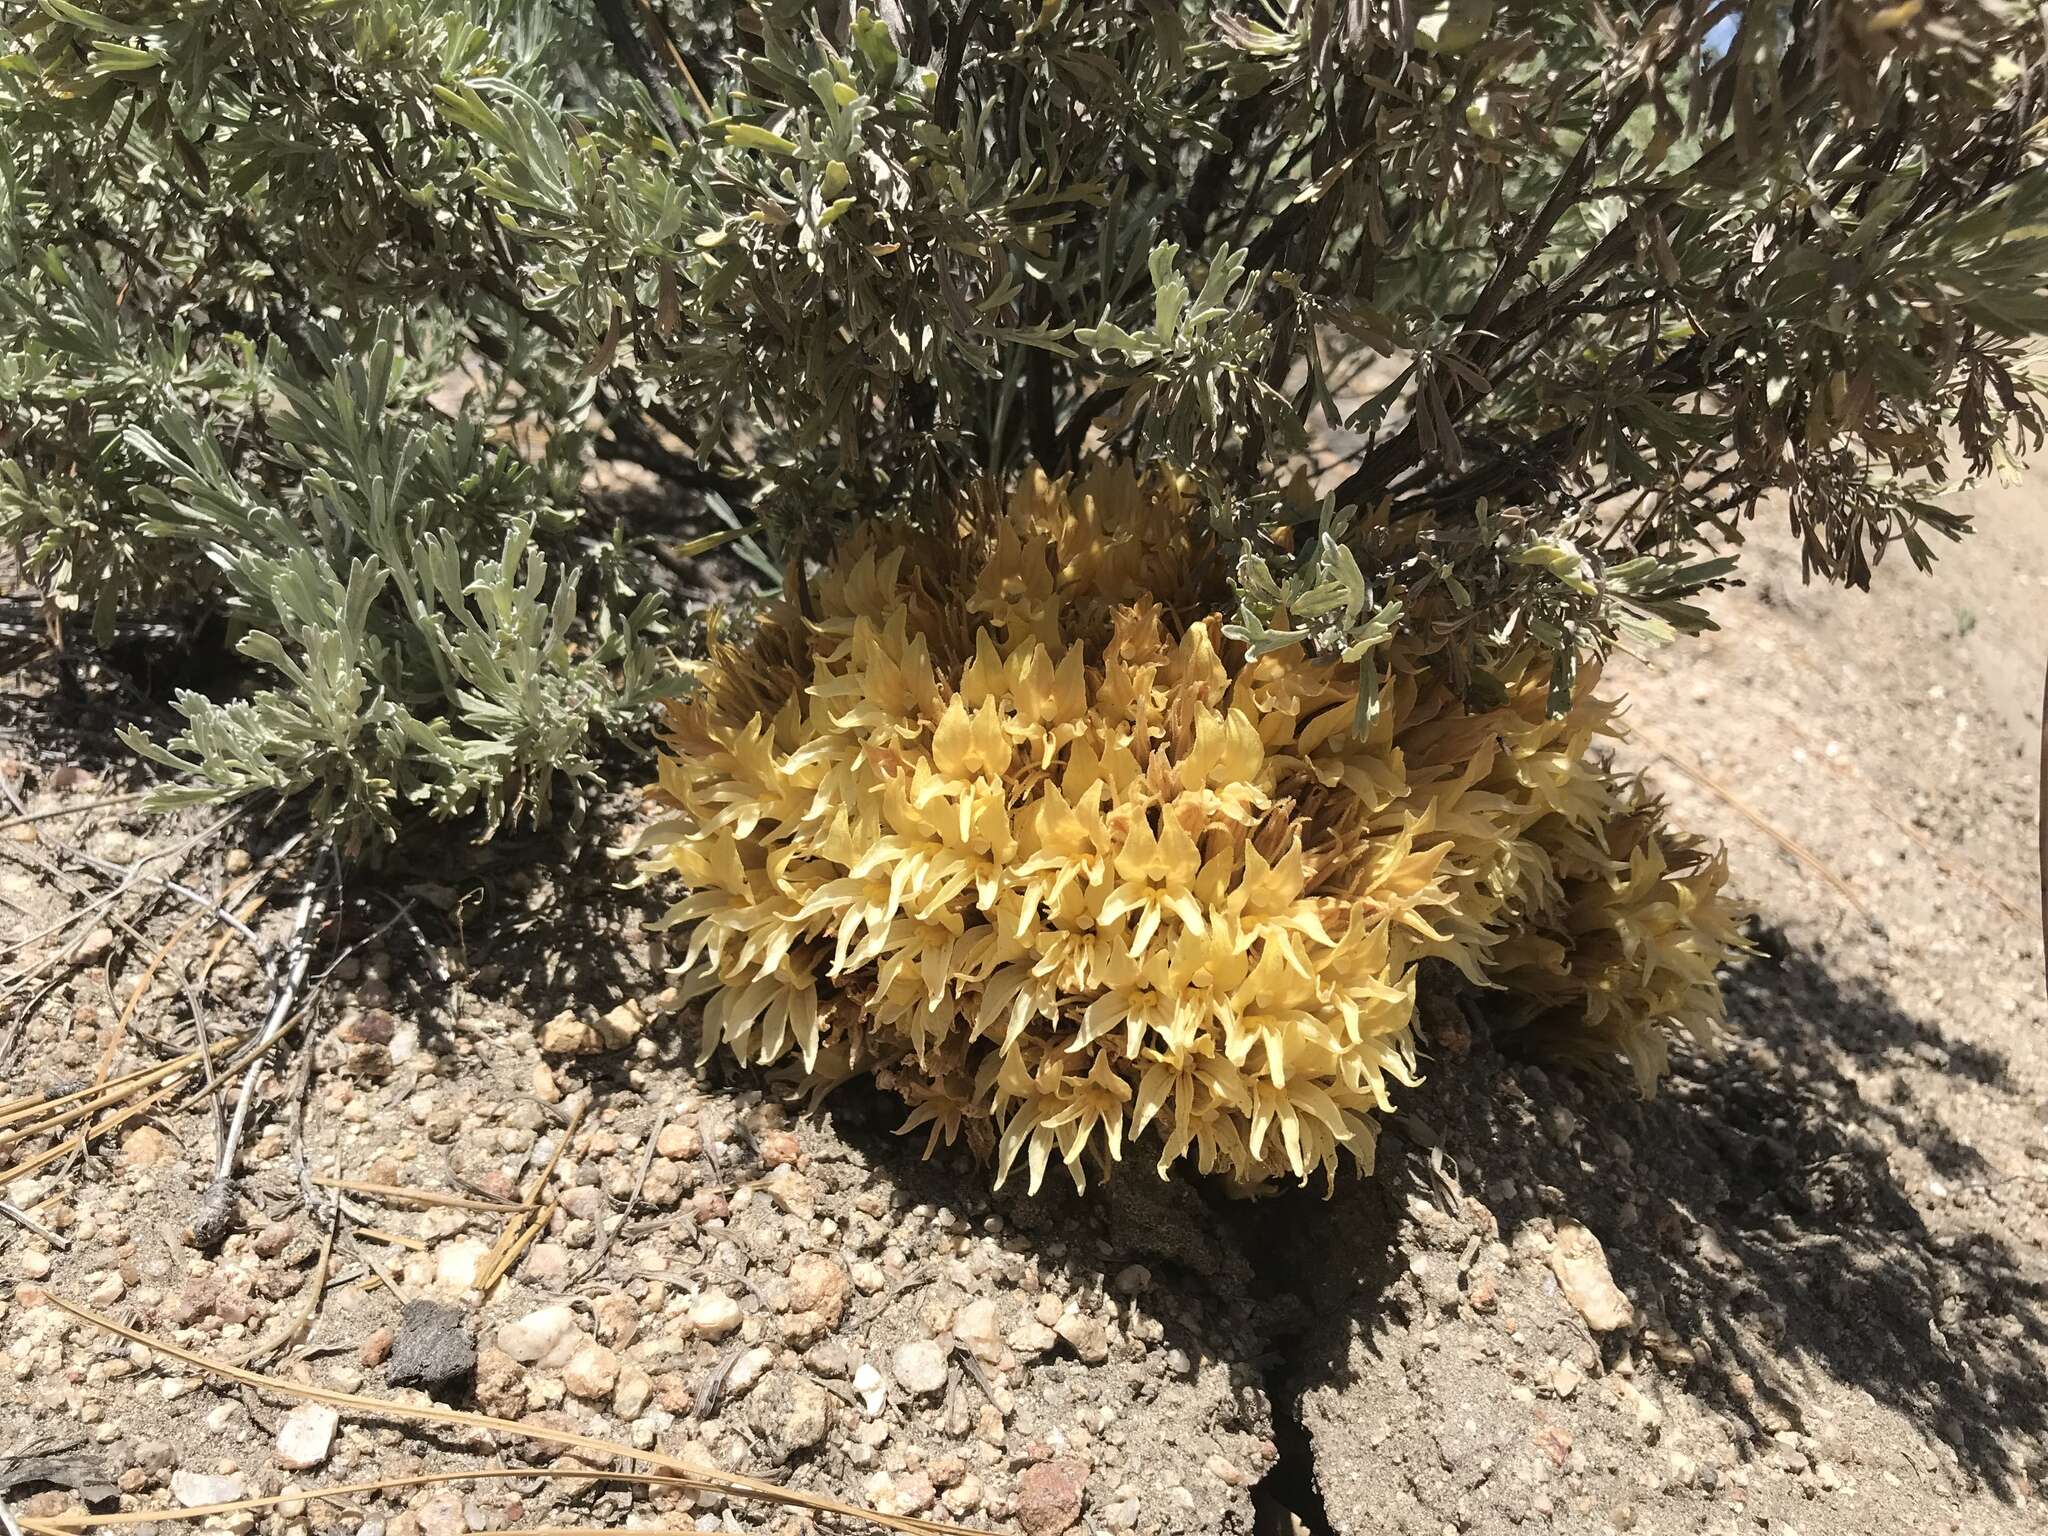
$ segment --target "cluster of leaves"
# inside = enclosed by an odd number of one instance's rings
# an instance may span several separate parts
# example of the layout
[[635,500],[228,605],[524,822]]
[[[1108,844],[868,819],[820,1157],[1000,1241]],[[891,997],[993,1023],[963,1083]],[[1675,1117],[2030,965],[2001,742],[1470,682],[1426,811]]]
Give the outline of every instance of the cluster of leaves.
[[[1962,524],[1934,496],[2043,437],[2042,385],[2026,358],[2048,321],[2044,55],[2038,10],[2017,0],[1740,4],[1735,0],[1243,0],[1229,8],[1186,0],[882,0],[877,5],[486,0],[37,0],[0,67],[0,428],[15,464],[0,484],[0,527],[57,602],[107,615],[152,602],[213,602],[281,641],[295,621],[259,608],[144,489],[176,419],[198,422],[246,500],[279,507],[329,559],[307,463],[279,432],[284,378],[326,409],[337,362],[395,346],[419,387],[456,369],[476,377],[471,418],[535,460],[535,506],[456,518],[465,585],[500,583],[513,518],[535,516],[518,557],[574,558],[578,469],[594,453],[651,469],[692,524],[743,532],[758,566],[801,573],[859,519],[930,512],[980,476],[1071,467],[1097,451],[1182,464],[1239,560],[1243,632],[1311,630],[1313,649],[1364,665],[1398,627],[1470,692],[1531,641],[1552,651],[1562,698],[1581,655],[1703,620],[1688,599],[1732,572],[1724,558],[1767,497],[1790,515],[1811,573],[1860,584],[1893,545],[1920,563]],[[393,568],[374,607],[427,648],[397,670],[441,683],[449,665]],[[1324,500],[1271,493],[1289,466],[1320,471]],[[601,605],[586,591],[567,654],[584,660]],[[1375,529],[1427,527],[1387,569]],[[434,408],[416,396],[384,407],[425,431]],[[350,782],[412,781],[379,768],[381,744]]]
[[[1314,656],[1359,666],[1362,724],[1370,724],[1377,707],[1379,660],[1398,637],[1412,654],[1428,655],[1456,692],[1477,707],[1494,707],[1501,699],[1501,679],[1488,669],[1533,642],[1549,656],[1553,705],[1562,712],[1572,696],[1579,663],[1607,633],[1642,651],[1713,626],[1705,610],[1688,598],[1734,575],[1734,555],[1705,556],[1683,564],[1650,552],[1604,561],[1577,540],[1580,524],[1545,522],[1522,510],[1494,510],[1482,498],[1465,517],[1446,525],[1423,515],[1395,522],[1384,502],[1361,520],[1327,493],[1317,506],[1312,541],[1299,516],[1275,538],[1246,538],[1235,573],[1239,613],[1226,632],[1256,657],[1300,643]],[[1299,483],[1284,502],[1300,506]]]
[[591,385],[556,339],[526,323],[489,246],[471,243],[486,216],[443,217],[432,186],[454,191],[464,172],[458,147],[418,111],[437,81],[482,68],[521,72],[535,38],[507,15],[492,29],[457,8],[130,4],[109,15],[55,2],[20,27],[0,90],[0,389],[9,459],[0,469],[0,539],[15,545],[57,631],[72,613],[104,644],[124,617],[198,611],[223,619],[247,668],[233,697],[179,692],[183,729],[163,743],[129,730],[131,745],[181,773],[158,804],[258,795],[298,798],[321,830],[352,850],[392,840],[408,813],[496,824],[577,809],[601,737],[639,719],[657,693],[659,600],[621,600],[618,565],[578,495]]
[[535,471],[515,453],[490,443],[475,420],[408,422],[393,405],[403,383],[397,351],[387,336],[362,360],[332,365],[316,388],[278,376],[273,441],[291,471],[287,490],[268,497],[231,471],[218,438],[179,411],[126,433],[127,446],[158,478],[135,489],[151,537],[186,542],[220,573],[230,614],[247,626],[237,649],[275,678],[250,697],[223,704],[187,690],[175,702],[187,725],[167,749],[130,729],[129,745],[193,778],[163,802],[272,791],[287,797],[310,791],[312,816],[359,844],[367,835],[395,836],[399,809],[421,803],[442,819],[482,811],[487,831],[521,810],[547,821],[556,776],[592,777],[591,740],[649,705],[663,691],[654,651],[644,642],[661,606],[652,594],[622,615],[600,604],[589,643],[577,645],[579,572],[551,570],[536,540],[560,511],[537,492]]

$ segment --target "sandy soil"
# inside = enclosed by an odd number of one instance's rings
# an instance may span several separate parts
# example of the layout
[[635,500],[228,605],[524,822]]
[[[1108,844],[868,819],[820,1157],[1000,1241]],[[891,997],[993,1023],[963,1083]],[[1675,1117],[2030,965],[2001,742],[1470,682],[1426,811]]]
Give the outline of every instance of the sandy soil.
[[[545,1433],[574,1429],[929,1518],[1021,1531],[2038,1531],[2048,1453],[2048,1068],[2033,825],[2040,680],[2048,657],[2048,477],[1978,499],[1984,528],[1931,578],[1885,569],[1875,597],[1803,589],[1781,546],[1775,575],[1723,600],[1723,633],[1611,674],[1640,729],[1626,748],[1691,825],[1725,838],[1757,915],[1758,955],[1729,980],[1735,1037],[1720,1058],[1685,1062],[1656,1101],[1502,1057],[1477,1010],[1432,1016],[1429,1079],[1387,1133],[1373,1179],[1249,1205],[1134,1177],[1089,1200],[989,1195],[982,1172],[894,1137],[890,1107],[852,1088],[815,1115],[782,1104],[777,1080],[691,1065],[681,1041],[626,1009],[662,985],[615,867],[547,840],[419,847],[378,881],[357,880],[330,907],[297,1030],[266,1058],[241,1155],[235,1232],[210,1251],[187,1240],[213,1175],[216,1114],[195,1072],[170,1100],[0,1190],[44,1232],[0,1219],[0,1500],[18,1514],[162,1507],[453,1468],[503,1466],[519,1475],[219,1517],[238,1530],[432,1536],[556,1525],[792,1529],[804,1515],[590,1478],[594,1455],[345,1409],[337,1423],[74,1320],[52,1298],[81,1302],[163,1341],[297,1382],[420,1404],[389,1380],[403,1301],[445,1301],[478,1358],[443,1397]],[[61,697],[41,678],[0,708],[0,772],[38,822],[0,821],[0,1166],[59,1144],[39,1098],[127,1072],[258,1023],[273,987],[256,952],[203,919],[151,964],[197,907],[146,878],[170,875],[213,902],[273,897],[249,922],[267,954],[285,951],[297,889],[262,877],[277,840],[256,826],[145,820],[114,798],[140,782],[104,733],[126,703],[95,686]],[[538,1231],[494,1285],[493,1250],[532,1216],[345,1192],[321,1286],[333,1178],[538,1208]]]

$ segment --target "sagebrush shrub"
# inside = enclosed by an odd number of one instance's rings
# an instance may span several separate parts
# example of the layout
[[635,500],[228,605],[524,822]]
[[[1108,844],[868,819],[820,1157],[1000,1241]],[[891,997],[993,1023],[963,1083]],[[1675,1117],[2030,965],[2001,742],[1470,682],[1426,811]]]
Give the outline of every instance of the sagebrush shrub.
[[[41,620],[70,644],[154,609],[231,640],[245,666],[202,668],[170,740],[129,739],[179,776],[156,801],[265,796],[348,852],[404,846],[415,816],[492,827],[581,805],[606,744],[643,736],[696,606],[726,631],[673,720],[663,829],[710,1045],[797,1063],[818,1081],[867,1065],[913,1100],[912,1119],[1041,1175],[1131,1142],[1248,1180],[1332,1169],[1419,1061],[1418,965],[1457,966],[1548,1050],[1656,1073],[1672,1034],[1710,1035],[1729,930],[1722,868],[1594,757],[1601,660],[1707,627],[1702,597],[1740,576],[1753,517],[1787,520],[1803,575],[1865,586],[1888,555],[1923,566],[1969,523],[1944,497],[2043,442],[2048,286],[2048,63],[2031,3],[1743,5],[1724,0],[1096,3],[1092,0],[351,0],[39,0],[0,45],[0,541],[18,549]],[[600,489],[625,464],[653,479],[629,511]]]
[[303,797],[314,822],[351,854],[394,838],[409,811],[444,820],[478,815],[486,832],[520,815],[547,824],[562,782],[573,805],[594,775],[594,741],[656,700],[665,687],[645,635],[661,606],[652,596],[621,612],[599,599],[590,625],[577,591],[585,572],[548,561],[541,542],[562,516],[535,469],[471,419],[401,414],[402,357],[385,337],[362,360],[341,360],[317,391],[285,373],[273,383],[283,415],[271,428],[291,474],[277,490],[232,473],[218,439],[192,418],[170,413],[151,432],[131,426],[123,444],[151,474],[130,491],[151,539],[198,552],[220,586],[225,610],[246,628],[236,648],[262,671],[247,695],[224,703],[188,690],[173,699],[185,727],[162,746],[132,728],[123,734],[134,749],[188,776],[156,796],[165,805],[265,792]]
[[[2048,219],[2038,15],[2022,2],[1768,6],[1677,0],[1206,4],[911,0],[868,7],[780,0],[42,0],[11,17],[0,68],[0,541],[20,548],[44,621],[73,641],[149,611],[220,618],[255,665],[219,680],[238,697],[185,701],[182,796],[279,795],[347,845],[396,840],[409,810],[492,825],[587,777],[595,743],[641,723],[662,629],[639,592],[702,593],[690,551],[726,535],[769,589],[812,568],[852,531],[1041,464],[1059,474],[1102,454],[1181,464],[1249,645],[1283,630],[1343,665],[1421,637],[1460,696],[1487,689],[1502,656],[1542,651],[1560,710],[1582,658],[1700,626],[1695,596],[1730,578],[1749,516],[1788,516],[1809,572],[1861,585],[1889,549],[1922,563],[1967,521],[1935,496],[2040,441]],[[618,530],[579,482],[597,460],[635,464],[662,487]],[[1274,488],[1312,466],[1347,520]],[[297,562],[289,601],[240,552],[255,527],[254,559]],[[1398,550],[1375,543],[1386,523],[1431,525]],[[397,389],[351,387],[383,355]]]
[[1365,662],[1378,684],[1362,692],[1359,668],[1313,655],[1301,640],[1249,647],[1218,610],[1225,595],[1185,477],[1104,464],[1071,481],[1029,475],[1013,493],[973,495],[928,532],[873,526],[847,540],[800,609],[792,600],[696,669],[697,692],[673,708],[646,850],[686,888],[665,921],[686,930],[678,999],[702,998],[702,1046],[765,1064],[793,1056],[817,1083],[869,1069],[911,1105],[905,1128],[995,1153],[999,1183],[1021,1156],[1034,1191],[1055,1159],[1077,1182],[1151,1132],[1161,1173],[1182,1159],[1246,1182],[1336,1170],[1341,1150],[1370,1167],[1373,1113],[1393,1107],[1388,1084],[1414,1081],[1417,967],[1432,957],[1533,1002],[1557,1050],[1586,1059],[1627,1057],[1647,1089],[1663,1069],[1667,1029],[1709,1042],[1721,1005],[1713,969],[1736,943],[1720,864],[1662,829],[1656,809],[1591,755],[1611,715],[1583,669],[1562,712],[1552,713],[1550,665],[1533,646],[1507,661],[1495,705],[1461,701],[1412,637]]

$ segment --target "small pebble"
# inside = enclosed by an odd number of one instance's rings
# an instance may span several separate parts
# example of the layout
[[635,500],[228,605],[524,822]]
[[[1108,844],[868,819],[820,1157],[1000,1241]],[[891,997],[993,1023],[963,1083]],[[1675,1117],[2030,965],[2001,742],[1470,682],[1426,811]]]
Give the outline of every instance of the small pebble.
[[301,1470],[321,1465],[330,1453],[339,1418],[335,1409],[319,1403],[302,1403],[285,1416],[276,1439],[277,1460],[288,1469]]
[[891,1357],[891,1371],[895,1379],[905,1390],[915,1394],[935,1394],[944,1388],[948,1379],[947,1356],[937,1343],[929,1340],[916,1340],[897,1347]]
[[708,1339],[718,1339],[729,1335],[741,1325],[743,1317],[739,1304],[733,1298],[718,1292],[705,1292],[692,1299],[687,1314],[688,1325],[698,1336]]
[[188,1509],[237,1501],[245,1497],[244,1484],[240,1476],[207,1474],[187,1469],[180,1469],[171,1473],[170,1486],[172,1496],[180,1506]]

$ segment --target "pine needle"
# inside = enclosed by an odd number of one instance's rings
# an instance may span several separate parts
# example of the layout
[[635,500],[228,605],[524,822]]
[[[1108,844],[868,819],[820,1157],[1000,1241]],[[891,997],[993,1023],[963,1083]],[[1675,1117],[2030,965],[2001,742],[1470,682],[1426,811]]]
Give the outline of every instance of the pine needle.
[[370,1227],[359,1226],[352,1228],[356,1237],[400,1247],[416,1252],[427,1252],[428,1244],[417,1238]]
[[[0,1172],[0,1188],[36,1172],[51,1163],[84,1149],[92,1139],[105,1136],[147,1113],[176,1095],[183,1084],[175,1077],[153,1093],[117,1113]],[[168,1073],[181,1073],[203,1060],[200,1052],[194,1051],[145,1071],[140,1077],[154,1079]],[[67,1113],[63,1119],[0,1138],[0,1145],[8,1145],[24,1137],[44,1133],[78,1117]],[[195,1102],[208,1091],[204,1083],[178,1103],[180,1108]],[[301,1022],[303,1013],[288,1018],[273,1038],[280,1037]],[[102,1108],[126,1095],[132,1089],[95,1101],[91,1108]],[[231,1037],[237,1045],[249,1039],[250,1031]]]
[[[16,1113],[26,1113],[38,1108],[56,1111],[31,1123],[0,1134],[0,1150],[50,1133],[120,1102],[153,1083],[174,1077],[202,1061],[202,1054],[195,1050],[98,1086],[84,1088],[31,1105]],[[224,1042],[229,1049],[247,1038],[247,1031]]]
[[486,1266],[486,1276],[480,1287],[480,1296],[487,1300],[498,1283],[517,1263],[525,1251],[545,1228],[558,1207],[558,1201],[550,1199],[527,1225],[516,1230],[516,1236],[506,1245],[503,1257]]
[[[511,1223],[490,1251],[483,1266],[484,1277],[479,1292],[486,1301],[500,1279],[510,1270],[552,1216],[556,1203],[551,1200],[529,1221]],[[526,1193],[525,1204],[529,1210],[537,1205],[547,1185],[580,1126],[585,1104],[579,1104],[561,1134],[545,1167]]]
[[1630,729],[1652,752],[1725,803],[1767,836],[1791,857],[1830,887],[1872,927],[1882,926],[1850,885],[1815,853],[1765,817],[1733,791],[1651,733],[1637,725]]
[[[88,1085],[57,1095],[25,1095],[0,1105],[0,1125],[5,1125],[40,1111],[53,1111],[82,1099],[93,1098],[97,1106],[115,1102],[124,1095],[122,1090],[133,1091],[138,1086],[176,1072],[200,1057],[196,1051],[183,1056],[135,1070],[101,1084]],[[55,1122],[46,1122],[27,1134],[32,1136],[57,1128]]]

